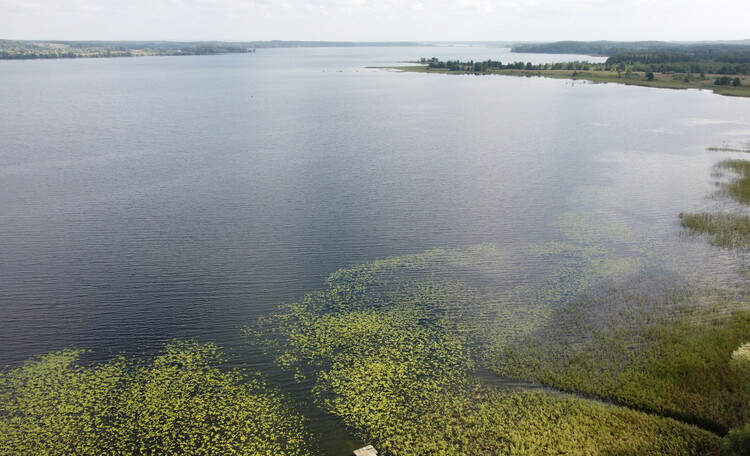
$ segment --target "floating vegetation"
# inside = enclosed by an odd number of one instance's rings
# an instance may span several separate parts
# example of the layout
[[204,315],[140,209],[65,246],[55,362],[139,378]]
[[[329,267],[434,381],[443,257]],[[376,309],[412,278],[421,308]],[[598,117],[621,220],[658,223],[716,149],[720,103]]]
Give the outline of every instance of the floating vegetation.
[[750,153],[750,140],[746,143],[737,145],[725,144],[719,147],[709,147],[708,150],[710,151],[733,152],[746,153]]
[[[287,342],[276,347],[279,363],[314,381],[313,393],[323,408],[336,415],[368,441],[391,455],[431,454],[442,455],[513,454],[624,454],[679,455],[704,454],[718,445],[717,435],[687,424],[632,410],[550,392],[525,392],[487,387],[474,375],[475,367],[486,359],[485,352],[495,353],[505,341],[536,333],[535,312],[514,312],[525,304],[511,303],[491,290],[481,290],[445,272],[467,263],[469,251],[436,250],[422,254],[388,259],[337,271],[327,281],[327,288],[283,307],[278,315],[264,322],[257,331],[268,331],[271,339],[282,339]],[[542,325],[546,327],[557,314],[547,303],[536,303],[540,311],[546,304]],[[541,372],[518,364],[521,373]],[[570,252],[557,244],[553,254]],[[493,249],[487,246],[475,251],[486,254]],[[556,284],[561,275],[551,278]]]
[[7,456],[87,454],[120,455],[306,455],[307,436],[302,429],[302,420],[285,402],[282,396],[270,389],[258,377],[245,377],[239,371],[218,369],[225,360],[215,345],[176,341],[148,363],[136,363],[120,358],[98,365],[82,365],[78,361],[82,351],[67,350],[44,355],[0,375],[0,453]]

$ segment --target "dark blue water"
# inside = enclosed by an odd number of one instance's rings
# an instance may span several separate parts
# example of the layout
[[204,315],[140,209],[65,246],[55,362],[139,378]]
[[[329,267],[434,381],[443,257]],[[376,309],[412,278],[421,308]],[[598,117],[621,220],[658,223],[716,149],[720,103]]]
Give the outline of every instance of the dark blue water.
[[[613,234],[589,233],[582,225],[625,225],[646,253],[690,273],[706,270],[731,275],[731,255],[679,239],[675,214],[716,204],[705,199],[712,189],[711,164],[728,155],[705,150],[710,146],[747,141],[750,136],[750,101],[693,91],[675,91],[531,78],[410,74],[370,68],[423,57],[538,62],[560,60],[561,56],[518,56],[496,48],[448,47],[440,48],[348,48],[260,50],[257,54],[192,57],[0,62],[0,365],[15,364],[33,355],[68,347],[90,348],[98,357],[155,350],[173,338],[196,337],[242,351],[240,328],[279,305],[320,287],[327,274],[355,263],[438,248],[462,248],[490,242],[511,253],[506,273],[518,283],[537,268],[529,245],[582,234],[589,243],[611,243]],[[266,363],[245,352],[245,363]]]

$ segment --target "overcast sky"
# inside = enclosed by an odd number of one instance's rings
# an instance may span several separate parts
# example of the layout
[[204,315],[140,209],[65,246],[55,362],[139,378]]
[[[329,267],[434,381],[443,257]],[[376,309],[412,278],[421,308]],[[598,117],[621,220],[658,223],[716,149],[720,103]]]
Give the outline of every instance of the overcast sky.
[[0,0],[0,38],[10,39],[119,40],[247,40],[409,41],[474,40],[497,41],[531,40],[542,41],[571,40],[733,40],[750,38],[750,0],[400,0]]

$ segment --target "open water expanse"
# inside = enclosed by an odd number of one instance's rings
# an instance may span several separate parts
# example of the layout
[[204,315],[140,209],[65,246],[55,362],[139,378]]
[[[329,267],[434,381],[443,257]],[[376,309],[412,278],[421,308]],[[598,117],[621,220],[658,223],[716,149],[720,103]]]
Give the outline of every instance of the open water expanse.
[[241,327],[322,285],[326,276],[340,268],[372,260],[442,248],[461,249],[488,243],[503,254],[505,269],[493,266],[493,277],[502,286],[534,285],[550,259],[533,246],[572,240],[632,256],[634,251],[658,267],[690,277],[704,275],[730,284],[739,281],[732,252],[715,249],[681,235],[676,214],[724,204],[706,197],[714,190],[713,164],[734,154],[706,149],[750,141],[750,101],[695,91],[676,91],[536,78],[415,74],[366,67],[392,65],[421,58],[547,62],[602,59],[578,56],[518,55],[500,47],[431,47],[262,49],[255,54],[213,56],[0,62],[0,365],[15,365],[31,356],[69,347],[91,349],[93,358],[104,359],[119,353],[149,353],[176,337],[215,341],[233,351],[239,363],[266,370],[267,360],[243,347]]

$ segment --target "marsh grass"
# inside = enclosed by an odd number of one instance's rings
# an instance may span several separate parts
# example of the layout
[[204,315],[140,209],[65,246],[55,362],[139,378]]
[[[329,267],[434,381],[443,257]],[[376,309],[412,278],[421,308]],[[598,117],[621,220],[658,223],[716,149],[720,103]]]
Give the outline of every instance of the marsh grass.
[[712,245],[719,247],[734,249],[750,250],[750,216],[732,213],[713,213],[704,212],[700,213],[681,213],[679,216],[681,226],[694,232],[707,235],[708,242]]
[[[695,233],[706,235],[709,243],[718,247],[733,249],[750,250],[750,216],[739,212],[727,213],[720,213],[703,212],[699,213],[679,213],[679,218],[681,226]],[[716,165],[714,174],[718,179],[729,178],[718,182],[719,190],[719,195],[736,201],[745,205],[750,204],[750,161],[744,160],[724,160]]]
[[741,203],[746,204],[750,203],[750,161],[744,160],[725,160],[716,165],[716,168],[720,170],[727,170],[733,172],[734,176],[729,182],[720,184],[721,187],[726,194],[733,199]]
[[722,433],[750,419],[750,390],[744,376],[731,368],[731,355],[750,335],[750,305],[734,296],[677,282],[673,286],[660,291],[654,287],[639,287],[631,282],[609,289],[598,295],[586,296],[576,303],[560,309],[548,326],[525,338],[506,344],[499,352],[494,369],[500,375],[535,381],[564,390],[610,400],[637,409],[672,417]]

